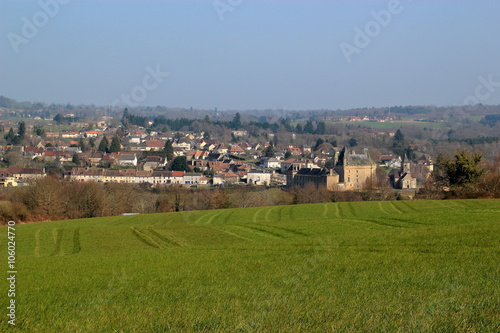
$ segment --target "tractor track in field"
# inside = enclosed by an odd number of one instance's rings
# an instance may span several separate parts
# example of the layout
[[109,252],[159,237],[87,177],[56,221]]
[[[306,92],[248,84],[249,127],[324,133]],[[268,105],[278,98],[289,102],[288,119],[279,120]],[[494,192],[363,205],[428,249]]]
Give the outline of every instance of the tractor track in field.
[[264,209],[262,208],[259,209],[254,213],[252,218],[253,222],[258,222],[258,217],[259,213]]
[[41,229],[37,229],[35,232],[35,244],[34,253],[35,257],[41,257],[40,248],[40,237]]
[[383,213],[387,215],[391,215],[383,208],[382,202],[378,202],[378,203],[379,208],[382,212]]
[[393,209],[396,213],[402,214],[404,212],[396,206],[393,202],[389,202],[389,204]]
[[53,254],[52,252],[51,256],[57,256],[61,255],[61,250],[63,234],[64,234],[64,229],[54,229],[52,230],[52,234],[54,241],[54,245],[55,243]]
[[234,227],[248,230],[253,232],[257,234],[261,234],[261,235],[274,238],[282,239],[286,238],[286,237],[280,234],[270,231],[260,228],[248,226],[238,225],[234,225]]
[[226,215],[224,220],[224,224],[227,224],[229,221],[232,215],[234,215],[234,214],[236,211],[237,210],[233,210],[231,211],[227,214]]
[[210,216],[206,222],[207,223],[203,223],[203,225],[207,225],[212,224],[212,221],[217,217],[223,213],[221,212],[217,212],[219,213],[216,213]]
[[304,236],[308,236],[309,235],[302,232],[292,229],[282,227],[266,225],[264,224],[259,224],[261,225],[272,229],[276,229],[287,232],[288,233],[296,235]]
[[[213,227],[215,228],[214,229],[227,234],[233,237],[234,237],[248,241],[252,241],[253,242],[254,240],[242,236],[232,232],[222,227],[218,228]],[[234,225],[231,225],[227,226],[227,225],[224,227],[229,227],[233,226],[234,228]]]
[[339,217],[341,218],[345,218],[344,210],[343,209],[340,202],[339,204],[338,202],[337,207],[339,209],[337,209]]
[[138,240],[147,245],[151,247],[160,249],[162,247],[157,242],[143,232],[134,227],[131,227],[130,229],[132,233]]
[[268,222],[273,222],[269,219],[269,215],[271,211],[275,209],[275,207],[269,207],[269,209],[267,209],[265,217],[265,221]]
[[323,205],[323,214],[322,214],[325,219],[328,217],[328,205],[329,204],[325,203]]
[[419,211],[412,206],[412,205],[405,201],[401,201],[401,205],[402,204],[408,208],[410,210],[414,212],[418,212]]
[[339,204],[337,203],[334,205],[335,209],[335,215],[337,218],[341,218],[341,216],[339,208]]
[[357,217],[357,214],[354,207],[353,206],[352,202],[350,202],[347,204],[351,214],[353,215],[351,216]]
[[141,242],[151,247],[161,249],[168,247],[181,247],[186,245],[182,244],[178,241],[170,238],[157,232],[157,231],[151,228],[148,228],[144,230],[140,230],[135,227],[131,227],[130,229],[133,235]]
[[73,233],[73,249],[72,254],[78,254],[80,251],[81,253],[82,246],[81,248],[80,232],[80,228],[75,228],[74,232]]

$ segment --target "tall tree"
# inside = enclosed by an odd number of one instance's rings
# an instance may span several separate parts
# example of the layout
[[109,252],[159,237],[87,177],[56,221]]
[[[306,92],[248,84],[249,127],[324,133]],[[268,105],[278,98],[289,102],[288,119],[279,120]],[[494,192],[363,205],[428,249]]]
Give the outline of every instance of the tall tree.
[[83,139],[84,138],[80,138],[79,142],[79,146],[82,152],[87,152],[89,149],[85,143]]
[[121,149],[121,144],[119,139],[118,136],[115,135],[112,140],[109,150],[109,152],[114,153],[119,152]]
[[316,133],[317,134],[322,135],[326,133],[326,126],[325,122],[320,122],[317,124]]
[[452,157],[439,156],[436,165],[436,171],[434,172],[434,176],[437,182],[444,186],[462,186],[476,182],[483,174],[484,170],[481,166],[482,155],[478,153],[472,153],[470,154],[464,151],[460,151]]
[[308,120],[305,125],[303,131],[305,133],[313,134],[314,132],[314,126],[312,121],[310,120]]
[[104,152],[108,152],[108,148],[109,144],[108,140],[105,135],[98,146],[98,151]]
[[72,163],[73,163],[78,166],[81,164],[80,158],[79,157],[77,153],[74,153],[72,159]]
[[322,138],[318,138],[314,147],[313,150],[317,150],[318,149],[320,145],[324,143],[324,140]]
[[395,134],[393,140],[393,142],[391,148],[392,151],[400,156],[404,156],[406,148],[406,141],[404,135],[400,129],[398,129]]
[[190,167],[188,166],[186,157],[184,156],[177,156],[173,161],[171,166],[171,170],[174,171],[181,171],[190,172],[192,171]]
[[21,141],[24,137],[26,132],[26,125],[24,121],[19,122],[18,135]]
[[14,144],[14,139],[15,141],[16,136],[14,132],[13,128],[10,128],[9,132],[8,133],[4,138],[5,138],[8,144]]
[[237,129],[241,127],[242,125],[241,120],[241,116],[239,112],[237,112],[233,119],[232,124],[233,128]]
[[272,142],[269,142],[269,146],[264,150],[264,153],[265,157],[273,157],[275,156],[275,152],[274,147]]
[[170,139],[166,141],[165,145],[164,150],[166,154],[167,161],[172,161],[174,157],[174,150],[172,145],[172,141]]
[[296,126],[296,132],[300,134],[303,133],[303,128],[301,124],[299,122]]

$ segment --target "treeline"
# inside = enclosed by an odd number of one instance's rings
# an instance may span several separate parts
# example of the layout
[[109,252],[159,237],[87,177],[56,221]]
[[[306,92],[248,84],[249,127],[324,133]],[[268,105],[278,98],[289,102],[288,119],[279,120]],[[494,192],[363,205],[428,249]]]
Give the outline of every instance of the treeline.
[[433,111],[427,108],[423,107],[419,107],[405,106],[406,107],[400,106],[389,107],[389,112],[391,113],[395,113],[411,115],[420,114],[424,114],[433,112]]
[[[197,122],[224,127],[228,129],[241,129],[253,126],[265,130],[269,130],[275,133],[281,130],[301,134],[317,134],[319,135],[328,134],[328,130],[325,122],[319,121],[307,120],[304,124],[300,123],[293,126],[292,119],[288,117],[282,118],[278,122],[258,121],[251,121],[247,123],[242,123],[240,113],[236,113],[232,120],[227,121],[219,120],[214,121],[207,116],[203,119],[195,119],[181,118],[169,119],[164,116],[160,116],[153,118],[151,128],[156,130],[167,131],[165,130],[179,131],[187,129],[194,132],[193,123]],[[122,118],[122,124],[126,129],[131,124],[144,127],[148,127],[149,118],[145,116],[137,116],[129,113],[128,109],[125,109]]]
[[0,194],[0,219],[4,222],[11,220],[22,221],[40,221],[114,216],[126,213],[154,213],[248,207],[282,205],[291,204],[292,196],[287,192],[277,189],[264,190],[254,187],[240,186],[225,188],[185,188],[181,186],[170,186],[162,189],[150,188],[148,184],[138,185],[113,183],[107,184],[92,182],[72,182],[49,177],[36,180],[28,186],[19,188],[13,188]]
[[499,121],[500,123],[500,116],[499,114],[496,114],[492,115],[487,115],[479,122],[484,125],[489,125],[490,127],[494,127]]

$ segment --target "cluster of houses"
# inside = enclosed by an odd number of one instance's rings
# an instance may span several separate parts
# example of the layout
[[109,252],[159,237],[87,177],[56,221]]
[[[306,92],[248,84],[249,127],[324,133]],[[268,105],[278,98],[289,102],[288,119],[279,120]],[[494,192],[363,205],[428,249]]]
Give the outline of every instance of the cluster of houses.
[[[75,154],[78,158],[78,165],[65,173],[65,179],[82,182],[91,181],[106,183],[126,183],[133,184],[148,183],[156,186],[161,185],[177,184],[194,186],[235,184],[303,186],[310,184],[326,186],[329,190],[359,190],[374,176],[377,165],[369,156],[367,150],[357,154],[354,150],[336,148],[326,142],[315,148],[315,155],[310,146],[287,146],[283,152],[277,152],[271,157],[264,157],[263,151],[268,147],[269,143],[251,145],[246,142],[228,144],[204,138],[204,133],[177,133],[172,145],[174,156],[185,156],[188,164],[195,172],[173,171],[166,171],[168,162],[163,154],[157,153],[164,150],[166,141],[173,139],[175,133],[167,134],[145,131],[140,128],[134,128],[121,142],[122,152],[108,153],[94,150],[83,152],[80,146],[80,139],[92,138],[97,142],[105,134],[111,137],[112,133],[103,128],[104,124],[96,123],[97,131],[65,132],[60,133],[46,132],[46,139],[33,146],[4,146],[0,152],[17,151],[28,159],[38,160],[42,162],[55,161],[61,165],[74,166]],[[380,156],[378,165],[391,170],[388,175],[388,179],[393,187],[399,189],[417,188],[417,179],[428,175],[432,170],[432,162],[429,156],[425,155],[416,163],[410,163],[407,158],[387,155]],[[45,176],[45,170],[40,168],[9,168],[0,171],[0,186],[10,187],[23,186],[30,180]],[[245,158],[261,162],[254,164],[245,163]],[[234,137],[240,137],[244,135],[235,130]],[[328,160],[333,161],[328,170],[325,165]]]

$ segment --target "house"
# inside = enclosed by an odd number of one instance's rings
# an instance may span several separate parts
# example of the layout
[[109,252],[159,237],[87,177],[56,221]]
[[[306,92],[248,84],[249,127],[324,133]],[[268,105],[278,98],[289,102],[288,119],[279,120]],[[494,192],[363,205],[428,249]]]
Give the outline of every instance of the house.
[[160,140],[145,140],[143,143],[142,147],[147,151],[159,151],[163,150],[165,146],[165,142]]
[[119,166],[137,166],[137,157],[135,153],[120,153],[116,159],[115,161],[116,161]]
[[184,151],[188,151],[191,150],[191,144],[187,141],[183,140],[179,140],[179,142],[174,142],[172,145],[173,148],[179,148]]
[[39,147],[26,146],[25,148],[24,146],[24,156],[29,156],[32,158],[40,157],[43,156],[44,150],[43,148]]
[[81,135],[77,132],[62,132],[61,135],[62,138],[79,138],[80,136]]
[[281,161],[276,158],[272,157],[271,157],[264,159],[263,166],[264,168],[273,169],[277,169],[281,167]]
[[389,155],[381,155],[379,159],[379,165],[382,166],[389,168],[400,168],[402,162],[401,157],[397,156]]
[[218,173],[214,175],[213,180],[213,185],[222,185],[237,184],[239,180],[239,176],[231,172],[224,172],[222,173]]
[[201,181],[203,177],[201,173],[185,173],[183,178],[185,184],[192,185],[201,184]]
[[334,170],[339,174],[339,182],[343,187],[344,190],[355,190],[362,189],[368,180],[375,176],[376,166],[370,158],[366,148],[362,154],[356,154],[354,150],[350,152],[344,147],[339,155],[338,161],[334,168]]
[[289,147],[288,150],[291,154],[293,156],[298,156],[302,154],[302,150],[300,148],[296,147]]
[[146,171],[150,171],[156,169],[160,167],[164,167],[167,163],[166,158],[165,158],[158,156],[147,156],[143,161],[143,170]]
[[7,169],[0,170],[0,186],[7,187],[12,187],[25,186],[30,180],[34,180],[45,177],[45,170],[42,168],[9,168]]
[[228,150],[228,154],[236,155],[240,155],[245,153],[245,151],[240,147],[236,145],[231,145]]
[[310,160],[303,160],[291,158],[291,159],[286,160],[281,162],[281,171],[284,175],[292,166],[293,171],[297,171],[301,169],[302,168],[315,168],[319,167]]
[[302,168],[296,172],[294,172],[291,167],[287,174],[287,187],[291,188],[296,186],[301,187],[311,184],[315,185],[316,187],[323,186],[330,190],[335,190],[339,183],[339,176],[333,169],[319,168]]
[[247,184],[256,185],[270,185],[271,181],[271,173],[263,171],[264,170],[249,170],[247,173]]
[[393,170],[389,173],[389,177],[392,187],[398,189],[417,189],[417,179],[412,175],[411,170],[411,161],[405,156],[400,170]]
[[186,158],[188,161],[195,160],[203,160],[207,159],[209,154],[207,151],[202,151],[196,150],[194,151],[190,151],[186,154]]

